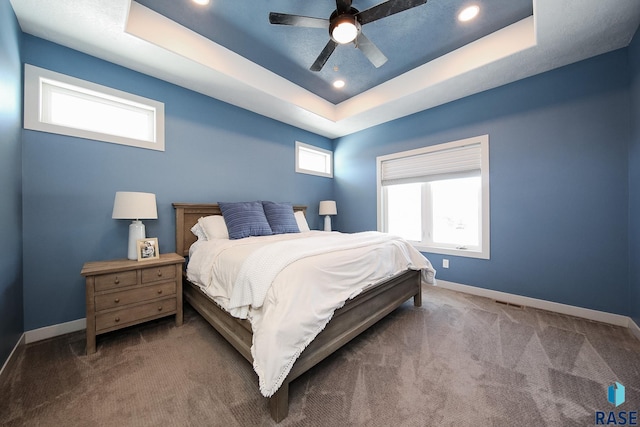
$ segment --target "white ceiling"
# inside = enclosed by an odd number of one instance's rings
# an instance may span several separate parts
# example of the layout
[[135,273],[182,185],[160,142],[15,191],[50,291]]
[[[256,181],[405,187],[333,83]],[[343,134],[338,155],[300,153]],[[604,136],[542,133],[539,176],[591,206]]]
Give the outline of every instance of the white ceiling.
[[628,46],[640,22],[640,0],[533,0],[534,17],[527,18],[403,74],[338,104],[333,104],[202,36],[131,0],[10,0],[22,30],[30,34],[167,81],[288,124],[331,138],[339,137],[461,98],[597,55]]

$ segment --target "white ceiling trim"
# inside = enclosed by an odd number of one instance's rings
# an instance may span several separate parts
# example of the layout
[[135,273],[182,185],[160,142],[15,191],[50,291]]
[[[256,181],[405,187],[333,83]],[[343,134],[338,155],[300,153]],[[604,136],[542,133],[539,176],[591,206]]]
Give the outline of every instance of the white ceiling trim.
[[534,16],[521,21],[336,105],[329,102],[221,46],[131,0],[11,0],[22,30],[31,34],[198,92],[285,123],[331,138],[339,137],[593,56],[627,46],[636,31],[640,17],[640,3],[636,0],[534,0]]
[[[132,2],[125,32],[190,61],[180,67],[187,76],[196,69],[204,67],[199,87],[205,87],[205,94],[259,113],[267,116],[266,111],[260,111],[259,104],[274,110],[273,103],[284,102],[309,111],[321,119],[335,122],[335,106],[329,102],[220,45],[136,2]],[[155,65],[159,67],[157,60]]]
[[[125,32],[156,46],[192,61],[190,68],[206,67],[207,71],[201,76],[206,80],[201,82],[205,94],[266,116],[333,138],[389,121],[442,103],[442,96],[435,98],[424,92],[444,83],[455,86],[455,79],[473,70],[535,46],[534,18],[528,18],[490,35],[371,89],[337,105],[333,104],[179,24],[137,3],[132,1]],[[442,93],[455,93],[445,89]],[[449,95],[444,102],[452,100]],[[416,101],[407,101],[408,96]],[[434,99],[439,99],[438,104],[434,104]]]

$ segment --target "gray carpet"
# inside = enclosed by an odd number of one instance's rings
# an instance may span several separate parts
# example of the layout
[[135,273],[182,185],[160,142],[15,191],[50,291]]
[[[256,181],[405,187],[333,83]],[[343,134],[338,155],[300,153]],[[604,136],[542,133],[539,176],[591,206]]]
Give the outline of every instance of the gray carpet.
[[[507,306],[477,297],[428,286],[423,296],[423,307],[415,309],[410,301],[290,385],[290,413],[280,426],[594,426],[595,411],[640,410],[640,342],[626,329],[533,309]],[[268,426],[276,424],[269,417],[266,400],[259,393],[257,379],[250,365],[194,311],[186,305],[184,327],[176,328],[171,317],[98,337],[98,353],[87,357],[84,352],[85,338],[82,332],[24,346],[0,387],[0,425],[9,426]],[[626,386],[626,402],[617,408],[607,402],[607,387],[616,380]]]

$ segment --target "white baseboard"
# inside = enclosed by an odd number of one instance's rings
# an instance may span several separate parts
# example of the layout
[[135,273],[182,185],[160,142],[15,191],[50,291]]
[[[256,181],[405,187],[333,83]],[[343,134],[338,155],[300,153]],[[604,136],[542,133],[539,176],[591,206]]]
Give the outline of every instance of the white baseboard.
[[5,370],[14,357],[18,348],[22,345],[54,337],[61,335],[86,329],[86,319],[84,318],[72,321],[41,328],[29,331],[23,333],[11,352],[0,370],[0,378],[1,378]]
[[25,344],[25,334],[23,333],[11,352],[0,370],[0,378],[2,378],[6,368],[12,360],[17,350],[20,346]]
[[[640,328],[630,317],[595,310],[562,304],[498,291],[475,287],[437,279],[437,286],[461,292],[485,297],[496,300],[545,310],[615,325],[627,327],[640,340]],[[20,344],[30,343],[86,329],[86,319],[83,318],[68,322],[49,326],[25,332],[16,346],[2,369],[6,366],[12,355]]]
[[84,318],[72,321],[45,327],[25,332],[26,344],[38,341],[86,329],[86,319]]
[[470,286],[442,280],[437,280],[436,285],[448,289],[489,298],[500,301],[540,309],[587,319],[609,324],[631,328],[631,323],[636,326],[637,332],[632,331],[640,340],[640,330],[630,318],[626,316],[558,303],[487,289]]

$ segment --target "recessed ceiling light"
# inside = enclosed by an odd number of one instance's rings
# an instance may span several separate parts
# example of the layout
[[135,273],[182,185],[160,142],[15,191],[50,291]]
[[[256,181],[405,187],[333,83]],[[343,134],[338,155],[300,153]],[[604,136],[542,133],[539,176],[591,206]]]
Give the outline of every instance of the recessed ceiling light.
[[467,7],[461,11],[458,15],[458,20],[462,22],[465,22],[471,20],[477,16],[479,12],[479,8],[476,4],[471,6]]
[[345,85],[345,81],[343,80],[337,80],[333,82],[333,85],[334,87],[339,89],[344,87]]
[[210,1],[211,0],[193,0],[194,3],[201,5],[208,5]]

